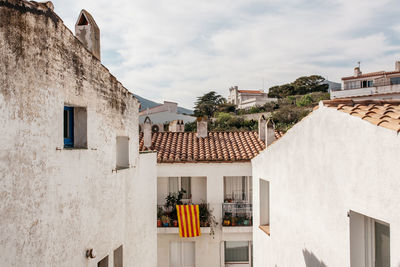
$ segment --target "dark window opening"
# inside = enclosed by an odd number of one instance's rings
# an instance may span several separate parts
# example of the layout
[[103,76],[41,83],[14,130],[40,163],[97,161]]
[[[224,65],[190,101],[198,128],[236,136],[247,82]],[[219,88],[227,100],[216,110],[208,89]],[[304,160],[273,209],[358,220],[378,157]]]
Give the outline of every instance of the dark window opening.
[[79,20],[78,25],[88,25],[89,24],[87,19],[86,19],[85,15],[82,14]]
[[109,263],[108,258],[108,256],[107,256],[104,258],[99,262],[98,262],[97,266],[100,267],[108,267]]
[[64,106],[64,147],[73,147],[74,143],[74,108],[72,107]]
[[122,245],[115,250],[114,251],[114,267],[123,267],[123,247]]

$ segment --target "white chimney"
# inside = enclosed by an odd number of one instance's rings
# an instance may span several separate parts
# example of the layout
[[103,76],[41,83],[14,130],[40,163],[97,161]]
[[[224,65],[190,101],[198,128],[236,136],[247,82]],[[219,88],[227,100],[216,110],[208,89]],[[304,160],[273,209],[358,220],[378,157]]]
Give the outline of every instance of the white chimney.
[[149,117],[146,117],[144,121],[143,127],[143,131],[144,147],[149,148],[151,147],[152,131],[152,125],[151,121]]
[[400,71],[400,61],[396,61],[395,64],[395,69],[396,71]]
[[180,124],[180,130],[178,131],[183,132],[185,131],[185,125],[183,120],[180,120],[180,123],[177,124]]
[[182,130],[182,127],[183,121],[181,120],[174,120],[169,123],[169,131],[172,132],[184,132],[184,125]]
[[362,75],[362,73],[360,69],[360,67],[355,67],[354,70],[354,76],[357,77],[361,75]]
[[265,138],[266,146],[268,146],[270,145],[276,140],[275,135],[275,126],[272,120],[270,119],[266,122],[265,129]]
[[266,133],[266,126],[267,120],[264,115],[261,115],[258,121],[258,136],[261,141],[265,141]]
[[79,40],[96,58],[100,60],[100,32],[99,28],[90,13],[85,10],[82,10],[79,15],[75,25],[75,35]]
[[202,118],[203,117],[198,117],[197,120],[197,137],[202,137],[204,138],[208,136],[207,122],[207,118],[206,117]]

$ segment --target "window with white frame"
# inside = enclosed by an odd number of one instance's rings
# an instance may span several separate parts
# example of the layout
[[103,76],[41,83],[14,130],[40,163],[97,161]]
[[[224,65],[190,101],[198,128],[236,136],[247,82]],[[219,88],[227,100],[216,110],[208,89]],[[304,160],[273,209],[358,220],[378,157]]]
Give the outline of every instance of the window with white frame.
[[251,203],[252,199],[252,194],[251,177],[245,176],[227,176],[225,177],[224,178],[224,202],[240,202]]
[[385,267],[390,266],[390,225],[387,223],[361,214],[353,211],[349,211],[350,223],[350,255],[351,267]]
[[180,190],[184,190],[185,192],[183,195],[182,199],[186,199],[187,200],[191,199],[191,177],[169,177],[168,180],[168,190],[169,194],[177,194]]
[[171,242],[170,245],[170,267],[194,267],[195,265],[195,242],[185,242],[180,241],[176,242]]
[[249,264],[250,262],[250,251],[251,247],[249,241],[225,241],[224,244],[224,257],[225,257],[224,261],[226,265],[239,264]]
[[125,169],[130,167],[129,164],[129,137],[125,136],[117,136],[116,141],[116,169],[120,170],[121,169]]

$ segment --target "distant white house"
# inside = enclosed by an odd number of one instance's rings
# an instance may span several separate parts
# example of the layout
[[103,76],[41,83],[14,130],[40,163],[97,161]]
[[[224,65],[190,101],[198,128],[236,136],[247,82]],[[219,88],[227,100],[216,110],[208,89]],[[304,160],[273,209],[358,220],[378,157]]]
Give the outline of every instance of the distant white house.
[[149,117],[153,124],[159,125],[160,131],[163,131],[163,125],[177,120],[181,121],[185,124],[186,123],[195,121],[196,117],[188,115],[183,114],[179,112],[177,103],[168,101],[164,101],[164,103],[153,107],[142,110],[139,114],[139,122],[142,126],[146,117]]
[[[207,121],[198,121],[198,133],[185,132],[180,128],[175,128],[170,132],[151,133],[151,124],[148,119],[143,127],[144,133],[141,133],[140,146],[141,151],[157,150],[157,203],[161,213],[165,216],[165,209],[166,197],[171,194],[175,194],[182,189],[186,191],[182,198],[185,203],[199,204],[203,203],[209,207],[218,224],[211,229],[207,223],[200,221],[202,236],[193,238],[179,238],[178,229],[171,219],[167,227],[158,227],[157,267],[168,267],[183,266],[188,267],[201,266],[252,267],[252,190],[252,173],[250,160],[265,148],[266,119],[262,119],[259,124],[263,126],[258,133],[254,132],[207,132]],[[209,234],[214,230],[214,235]]]
[[247,109],[255,106],[259,106],[263,105],[268,102],[276,101],[276,99],[274,98],[269,98],[267,93],[261,90],[240,90],[239,91],[238,86],[234,86],[230,88],[229,89],[229,95],[226,102],[236,105],[238,109]]
[[341,90],[331,91],[331,99],[344,98],[350,98],[359,100],[368,99],[381,99],[385,100],[394,99],[400,99],[400,61],[395,61],[395,71],[381,71],[369,73],[362,73],[359,66],[354,69],[354,75],[352,76],[342,78],[343,85]]
[[361,101],[343,100],[322,101],[318,108],[291,129],[281,138],[262,152],[252,160],[253,192],[253,231],[254,267],[289,266],[319,267],[336,266],[363,267],[400,266],[400,215],[398,211],[400,204],[399,154],[400,148],[400,101],[365,100]]

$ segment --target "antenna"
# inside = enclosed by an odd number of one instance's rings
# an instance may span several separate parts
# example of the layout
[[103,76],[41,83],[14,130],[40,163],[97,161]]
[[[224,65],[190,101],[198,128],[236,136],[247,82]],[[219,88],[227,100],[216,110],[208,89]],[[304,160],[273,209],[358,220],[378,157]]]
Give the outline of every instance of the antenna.
[[357,63],[359,68],[360,68],[361,62],[359,60]]
[[265,88],[264,87],[264,78],[262,79],[263,83],[262,81],[263,88],[263,92]]

